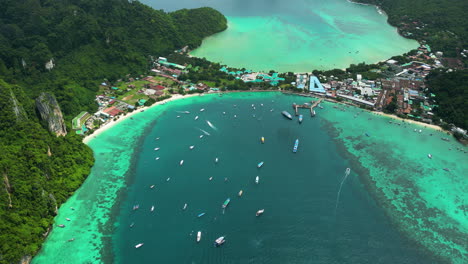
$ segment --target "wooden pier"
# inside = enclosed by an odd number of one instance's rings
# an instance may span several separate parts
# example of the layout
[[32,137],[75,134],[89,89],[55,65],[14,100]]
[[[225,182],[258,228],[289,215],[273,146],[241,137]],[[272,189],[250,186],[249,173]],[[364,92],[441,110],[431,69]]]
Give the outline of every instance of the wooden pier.
[[310,104],[301,104],[303,105],[294,104],[292,105],[295,110],[295,115],[297,116],[299,115],[298,110],[300,108],[306,108],[310,109],[311,116],[314,116],[315,114],[314,108],[324,100],[323,98],[318,99],[320,100],[315,101],[311,101]]

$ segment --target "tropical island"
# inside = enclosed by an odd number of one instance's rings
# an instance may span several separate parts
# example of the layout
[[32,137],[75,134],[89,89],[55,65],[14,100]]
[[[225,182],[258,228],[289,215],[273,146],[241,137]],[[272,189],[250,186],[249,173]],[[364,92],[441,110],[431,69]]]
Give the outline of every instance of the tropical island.
[[[466,137],[467,121],[467,51],[465,30],[467,21],[463,17],[464,3],[450,3],[450,11],[415,1],[405,2],[404,10],[395,7],[404,5],[395,1],[360,1],[379,5],[389,16],[389,22],[399,28],[402,35],[415,38],[423,44],[419,49],[377,64],[357,64],[344,70],[314,71],[307,73],[252,72],[247,69],[236,69],[187,55],[188,51],[200,45],[203,38],[226,29],[226,20],[222,14],[210,8],[186,9],[170,13],[152,9],[136,1],[122,1],[118,0],[50,2],[34,1],[23,2],[3,0],[0,15],[0,59],[1,115],[1,170],[4,188],[0,189],[0,198],[3,205],[0,210],[0,263],[28,263],[37,252],[49,231],[58,208],[83,183],[93,164],[93,153],[82,141],[81,135],[88,135],[106,123],[143,106],[148,106],[177,94],[182,94],[247,90],[279,90],[311,94],[339,101],[347,101],[361,106],[441,126],[460,138]],[[443,16],[448,22],[431,24],[434,18],[424,12],[439,11],[433,16],[440,17],[448,11],[452,16]]]

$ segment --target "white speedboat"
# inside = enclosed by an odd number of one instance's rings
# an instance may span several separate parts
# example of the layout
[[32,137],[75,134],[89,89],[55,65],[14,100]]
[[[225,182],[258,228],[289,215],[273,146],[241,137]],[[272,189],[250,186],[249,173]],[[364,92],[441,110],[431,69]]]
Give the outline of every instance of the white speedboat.
[[198,231],[197,234],[197,242],[200,242],[202,233],[200,232],[202,231]]
[[180,166],[182,166],[184,162],[184,160],[181,160],[180,162]]
[[199,112],[202,112],[206,110],[203,108],[199,110],[201,111]]
[[238,194],[239,197],[241,197],[243,193],[243,190],[240,190]]
[[210,176],[209,181],[212,181],[213,177],[211,177]]
[[170,181],[171,178],[170,177],[166,179],[167,182]]
[[161,157],[156,157],[155,160],[159,160],[160,158]]
[[135,248],[139,248],[144,245],[144,243],[140,243],[136,245],[135,244]]
[[261,209],[257,211],[256,214],[257,217],[264,213],[264,209]]
[[225,243],[225,237],[223,236],[215,240],[215,243],[214,241],[215,246],[219,246]]
[[152,190],[155,186],[156,185],[151,185],[150,187]]
[[186,210],[187,206],[187,203],[185,203],[183,207],[183,210]]
[[155,150],[156,151],[157,151],[161,148],[157,147],[153,149]]
[[194,146],[193,145],[189,147],[190,150],[194,149]]
[[215,163],[218,163],[219,160],[217,156],[215,159]]
[[259,182],[259,176],[256,176],[255,181],[256,184],[260,183]]
[[198,116],[196,116],[195,119],[196,120],[200,117]]
[[432,155],[430,154],[428,154],[428,158],[432,159]]
[[153,205],[150,210],[152,213],[154,210],[154,205]]

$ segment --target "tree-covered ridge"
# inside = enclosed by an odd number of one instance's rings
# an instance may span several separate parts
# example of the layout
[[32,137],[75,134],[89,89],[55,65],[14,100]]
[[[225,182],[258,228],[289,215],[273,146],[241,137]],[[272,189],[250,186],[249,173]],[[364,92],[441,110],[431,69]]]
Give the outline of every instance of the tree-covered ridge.
[[49,229],[58,206],[62,203],[78,188],[89,173],[93,162],[92,152],[87,146],[81,143],[81,138],[77,136],[57,137],[46,130],[37,119],[34,107],[34,102],[25,95],[20,87],[8,85],[0,79],[0,136],[2,144],[0,144],[0,239],[0,263],[16,263],[24,256],[32,256],[39,249],[45,234]]
[[424,40],[436,51],[442,51],[446,56],[458,58],[462,49],[468,49],[468,19],[466,19],[468,8],[468,1],[462,0],[361,0],[355,0],[356,2],[372,4],[380,6],[387,14],[389,23],[398,27],[402,32],[409,31],[410,35],[405,35],[418,40]]
[[[70,117],[82,110],[92,111],[95,107],[93,99],[97,90],[97,84],[105,78],[113,81],[126,74],[136,74],[148,69],[150,56],[161,56],[187,45],[192,48],[200,45],[203,38],[226,29],[227,21],[223,15],[211,8],[202,8],[190,10],[182,10],[171,13],[153,9],[136,1],[118,0],[0,0],[0,75],[10,82],[21,82],[28,85],[28,95],[35,95],[44,90],[52,91],[56,96],[66,116]],[[55,66],[52,70],[47,70],[45,65],[48,61]]]
[[432,72],[427,77],[427,83],[430,93],[436,94],[436,104],[438,105],[434,110],[435,114],[444,120],[445,122],[450,123],[462,128],[468,128],[468,70],[463,70],[452,72],[446,72],[441,70]]

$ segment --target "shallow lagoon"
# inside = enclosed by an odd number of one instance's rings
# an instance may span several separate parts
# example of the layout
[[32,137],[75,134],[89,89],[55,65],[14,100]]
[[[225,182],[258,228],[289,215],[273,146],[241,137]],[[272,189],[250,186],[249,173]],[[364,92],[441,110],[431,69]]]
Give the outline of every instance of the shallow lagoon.
[[190,53],[195,56],[206,58],[211,61],[220,62],[229,66],[254,70],[274,70],[282,72],[310,72],[316,69],[320,70],[338,68],[343,69],[354,63],[374,63],[409,51],[418,47],[418,43],[413,40],[405,39],[398,34],[396,28],[391,27],[386,21],[386,15],[378,13],[375,7],[356,4],[343,0],[295,0],[287,1],[253,0],[188,0],[182,1],[156,0],[145,0],[141,2],[156,8],[170,11],[185,8],[208,6],[215,8],[227,16],[228,20],[228,30],[206,38],[199,48]]

